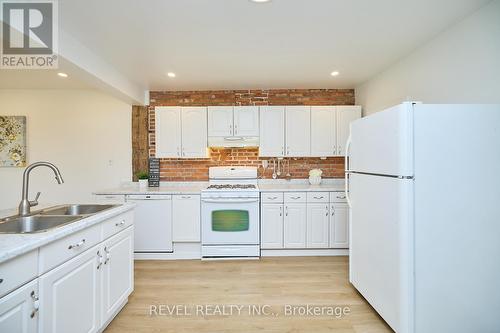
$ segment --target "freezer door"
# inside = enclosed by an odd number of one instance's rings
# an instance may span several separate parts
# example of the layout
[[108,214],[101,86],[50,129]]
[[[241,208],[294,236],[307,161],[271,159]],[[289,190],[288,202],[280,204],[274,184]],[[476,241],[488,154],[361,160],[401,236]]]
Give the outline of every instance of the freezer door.
[[351,204],[350,219],[350,281],[389,325],[398,333],[409,333],[412,326],[410,314],[412,310],[412,273],[413,262],[412,255],[412,203],[413,180],[358,174],[350,174],[350,200]]
[[349,159],[348,168],[352,171],[376,174],[402,176],[413,176],[413,153],[412,149],[413,145],[413,130],[412,126],[413,108],[413,103],[407,102],[358,120],[351,123],[351,129],[348,155]]

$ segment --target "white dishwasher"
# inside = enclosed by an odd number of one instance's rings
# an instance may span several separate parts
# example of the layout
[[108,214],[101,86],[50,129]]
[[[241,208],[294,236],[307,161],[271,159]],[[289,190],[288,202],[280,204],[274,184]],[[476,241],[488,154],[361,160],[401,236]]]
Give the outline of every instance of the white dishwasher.
[[140,195],[127,195],[126,202],[132,202],[136,204],[135,213],[134,248],[134,252],[139,253],[161,253],[173,251],[172,236],[172,195],[153,195],[142,194]]

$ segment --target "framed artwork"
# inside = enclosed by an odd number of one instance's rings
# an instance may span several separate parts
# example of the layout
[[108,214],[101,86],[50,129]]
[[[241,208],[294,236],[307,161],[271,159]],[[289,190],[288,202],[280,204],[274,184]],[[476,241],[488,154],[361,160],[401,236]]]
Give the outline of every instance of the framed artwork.
[[0,167],[22,167],[26,166],[26,116],[0,116]]

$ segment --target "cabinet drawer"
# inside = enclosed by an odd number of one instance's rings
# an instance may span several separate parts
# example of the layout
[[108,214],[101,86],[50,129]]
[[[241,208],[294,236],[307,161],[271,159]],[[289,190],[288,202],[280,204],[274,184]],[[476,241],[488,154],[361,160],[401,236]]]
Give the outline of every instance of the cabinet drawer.
[[284,198],[283,192],[266,192],[261,194],[261,202],[264,203],[283,203],[283,196]]
[[0,297],[6,294],[27,282],[35,278],[36,278],[38,270],[38,250],[34,250],[30,252],[14,258],[0,264]]
[[329,192],[308,192],[307,195],[307,202],[310,203],[328,203],[329,201]]
[[101,241],[101,224],[96,225],[91,227],[70,235],[40,248],[40,254],[39,261],[40,267],[39,271],[40,275],[46,272],[73,257],[74,257],[97,244]]
[[307,199],[307,196],[305,192],[288,192],[284,193],[284,202],[287,203],[305,203]]
[[133,224],[133,210],[128,212],[120,215],[110,219],[102,224],[102,229],[103,235],[102,239],[104,240],[121,231],[124,230],[128,227]]
[[346,203],[347,201],[345,192],[341,191],[343,192],[330,192],[330,202],[333,202]]
[[94,195],[96,202],[103,203],[124,203],[125,201],[125,195]]

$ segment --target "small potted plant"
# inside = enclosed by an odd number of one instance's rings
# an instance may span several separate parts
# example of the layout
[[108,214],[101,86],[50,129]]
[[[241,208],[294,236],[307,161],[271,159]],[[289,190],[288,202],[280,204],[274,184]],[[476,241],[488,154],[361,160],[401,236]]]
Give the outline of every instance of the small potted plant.
[[147,172],[143,171],[139,171],[141,172],[138,172],[136,176],[137,176],[139,184],[139,188],[147,188],[148,186],[148,180],[149,176]]
[[309,171],[309,181],[311,185],[319,185],[321,182],[322,170],[320,169],[313,169]]

